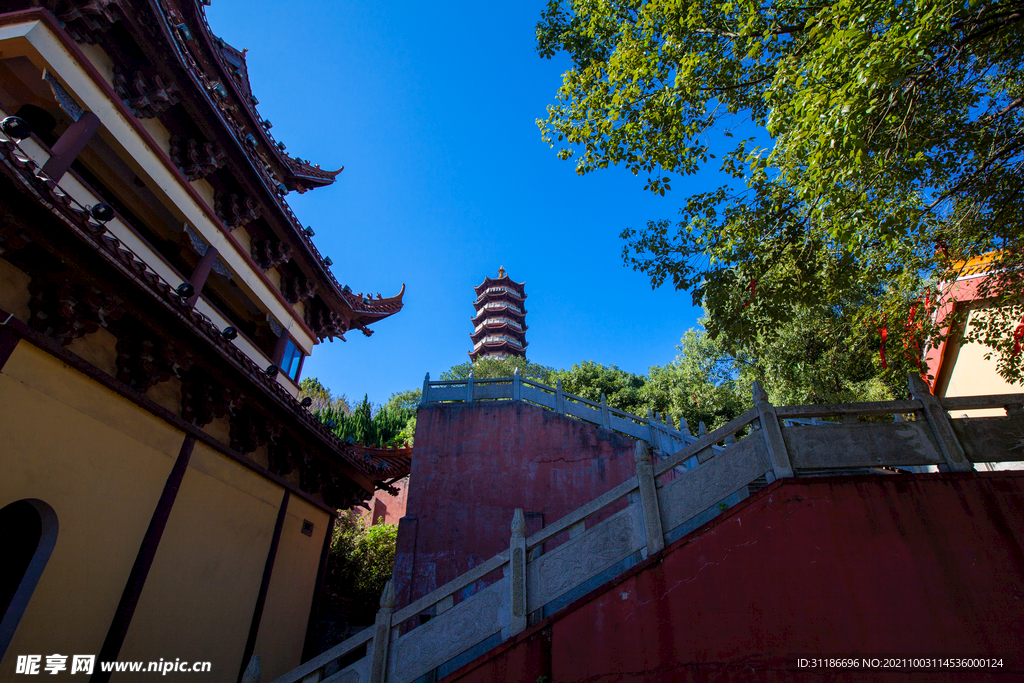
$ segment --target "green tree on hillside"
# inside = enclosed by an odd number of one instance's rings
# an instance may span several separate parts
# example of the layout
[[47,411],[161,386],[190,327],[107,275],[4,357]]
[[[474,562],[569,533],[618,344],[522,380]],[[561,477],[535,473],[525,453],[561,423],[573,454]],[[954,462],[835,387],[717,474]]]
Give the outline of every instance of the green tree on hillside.
[[299,400],[308,397],[312,399],[310,410],[314,413],[325,410],[329,408],[346,413],[351,413],[351,408],[345,395],[335,397],[330,390],[323,385],[316,377],[309,377],[301,380],[299,384],[300,389]]
[[600,401],[601,395],[605,394],[608,406],[636,414],[646,414],[647,405],[642,392],[647,380],[644,376],[626,372],[613,365],[607,366],[591,361],[585,361],[573,365],[570,369],[553,371],[550,375],[549,382],[553,384],[561,379],[563,391],[580,396],[592,401]]
[[[1024,272],[1020,267],[1023,233],[1019,218],[1024,186],[1024,14],[1013,0],[918,1],[836,0],[814,3],[701,0],[551,0],[537,27],[538,51],[546,58],[564,52],[572,62],[541,130],[563,160],[575,156],[578,174],[618,164],[647,177],[647,189],[664,195],[678,179],[717,163],[730,179],[719,188],[685,197],[678,222],[660,221],[624,231],[626,261],[658,286],[667,281],[690,292],[709,314],[709,333],[739,343],[758,345],[758,336],[783,327],[809,309],[816,320],[829,312],[848,322],[854,346],[880,347],[882,329],[896,352],[887,361],[890,384],[919,365],[920,355],[902,353],[937,337],[931,319],[938,281],[954,280],[965,259],[998,251],[991,294],[1004,304],[978,328],[977,337],[1002,351],[1002,372],[1011,379],[1020,375],[1024,354],[1014,354],[1012,332],[1021,319]],[[718,143],[731,147],[715,160]]]
[[415,410],[387,405],[375,411],[366,395],[363,400],[355,409],[348,413],[338,408],[333,407],[317,412],[317,417],[329,427],[340,439],[351,439],[369,446],[403,446],[407,436],[404,431],[410,419],[415,417]]
[[349,622],[354,625],[368,625],[373,623],[381,594],[387,581],[392,576],[397,536],[397,526],[381,524],[369,526],[355,513],[348,511],[340,515],[334,529],[328,561],[325,581],[330,601],[335,609],[344,612]]
[[550,383],[552,368],[534,363],[524,358],[513,356],[508,356],[503,358],[482,358],[475,362],[468,362],[454,366],[440,375],[440,380],[445,381],[454,381],[467,379],[471,371],[477,379],[489,378],[511,377],[518,367],[521,378],[533,380],[543,383]]

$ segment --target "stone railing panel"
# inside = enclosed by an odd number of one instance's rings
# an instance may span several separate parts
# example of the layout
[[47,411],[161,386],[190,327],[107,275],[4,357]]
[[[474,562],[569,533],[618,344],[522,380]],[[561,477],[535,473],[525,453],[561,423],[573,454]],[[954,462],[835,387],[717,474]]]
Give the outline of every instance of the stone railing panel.
[[461,386],[448,386],[432,387],[430,397],[432,402],[445,401],[464,401],[466,397],[466,389],[464,384]]
[[600,425],[601,423],[601,413],[600,409],[592,408],[582,403],[575,401],[571,401],[567,399],[564,403],[565,414],[579,418],[587,422]]
[[509,579],[505,577],[452,608],[394,641],[389,658],[389,673],[386,680],[396,683],[406,683],[420,677],[507,627],[509,623],[510,605]]
[[628,420],[613,414],[609,417],[612,430],[620,432],[639,440],[650,440],[650,427],[645,424],[640,424],[632,420]]
[[645,545],[644,534],[639,505],[630,505],[527,565],[527,578],[528,612],[535,611],[639,550]]
[[805,470],[856,467],[936,465],[945,463],[926,422],[912,422],[828,424],[810,426],[782,427],[783,437],[794,468]]
[[370,671],[371,657],[364,657],[353,664],[323,679],[320,683],[368,683],[370,680]]
[[539,388],[535,386],[531,386],[524,381],[522,388],[522,400],[531,402],[552,410],[556,410],[556,402],[555,395]]
[[1004,417],[987,417],[956,419],[951,420],[952,426],[969,460],[978,463],[1024,460],[1024,415],[1016,414]]
[[474,386],[474,400],[484,400],[505,399],[511,397],[511,385],[491,384],[480,384]]
[[764,439],[758,434],[754,434],[721,451],[709,460],[660,487],[659,492],[662,527],[667,534],[701,512],[718,503],[739,489],[747,485],[771,469]]

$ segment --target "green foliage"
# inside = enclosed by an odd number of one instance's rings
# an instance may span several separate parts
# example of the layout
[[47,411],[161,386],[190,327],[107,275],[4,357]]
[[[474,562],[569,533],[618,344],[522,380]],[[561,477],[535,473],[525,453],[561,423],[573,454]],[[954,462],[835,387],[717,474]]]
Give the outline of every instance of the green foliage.
[[328,559],[326,579],[327,588],[335,602],[344,605],[349,621],[354,624],[372,624],[386,581],[392,577],[397,535],[397,526],[379,524],[367,527],[354,512],[349,511],[341,514],[335,527]]
[[[723,337],[714,338],[703,329],[689,329],[682,338],[678,355],[672,363],[652,367],[642,393],[649,407],[663,414],[681,415],[693,430],[702,421],[711,429],[717,428],[752,407],[752,382],[761,381],[773,405],[784,405],[891,400],[897,392],[876,372],[870,348],[863,347],[851,353],[843,336],[847,328],[843,322],[805,312],[785,327],[757,337],[754,342],[730,351]],[[903,391],[902,382],[896,388]]]
[[477,379],[490,378],[509,377],[513,376],[515,369],[519,369],[520,377],[544,383],[552,383],[550,379],[552,368],[531,362],[524,358],[515,356],[510,356],[503,358],[483,358],[475,362],[467,362],[453,367],[441,374],[441,381],[454,381],[467,379],[471,371]]
[[411,410],[415,411],[417,409],[421,399],[422,393],[422,389],[415,389],[402,392],[393,393],[385,404],[383,408]]
[[[333,407],[315,412],[316,416],[329,427],[341,439],[350,439],[371,446],[401,446],[412,439],[408,429],[409,421],[415,419],[415,409],[401,407],[390,403],[374,411],[366,395],[363,400],[353,411],[349,412]],[[412,434],[415,429],[413,421]]]
[[574,394],[593,401],[600,401],[602,393],[606,395],[607,404],[611,407],[635,414],[645,414],[647,406],[642,391],[647,379],[643,376],[626,372],[613,365],[608,367],[590,360],[573,365],[569,370],[555,370],[550,374],[549,383],[553,384],[561,379],[563,391]]
[[[988,293],[1003,303],[972,334],[1002,352],[1001,372],[1010,379],[1020,376],[1024,355],[1009,354],[1024,292],[1020,214],[1024,190],[1024,15],[1012,0],[915,1],[835,0],[813,3],[700,0],[551,0],[537,27],[538,51],[547,58],[564,51],[573,62],[540,130],[563,160],[575,156],[578,174],[618,164],[647,177],[646,189],[664,195],[675,178],[699,172],[712,160],[719,141],[731,147],[717,162],[731,180],[715,190],[686,197],[678,223],[650,222],[645,230],[624,230],[624,259],[658,286],[667,281],[689,291],[709,315],[709,332],[739,345],[760,347],[759,337],[806,313],[818,321],[830,313],[847,324],[850,354],[868,346],[878,349],[878,331],[885,327],[891,348],[889,374],[899,376],[919,367],[920,353],[903,353],[938,339],[938,328],[924,310],[936,297],[935,282],[954,280],[966,259],[997,251]],[[739,125],[760,129],[760,136],[728,142]],[[771,139],[770,148],[755,146],[755,139]]]
[[393,393],[383,408],[397,414],[407,414],[406,423],[394,440],[395,443],[413,445],[416,427],[416,416],[422,393],[421,388],[402,392]]
[[680,352],[674,361],[663,366],[652,366],[649,372],[650,379],[643,389],[643,395],[649,407],[657,412],[683,418],[695,434],[700,422],[704,422],[709,429],[715,429],[752,407],[752,374],[748,359],[744,356],[739,357],[728,354],[720,340],[714,340],[703,330],[691,329],[686,332],[677,348]]
[[309,409],[314,413],[331,409],[338,412],[351,413],[351,408],[345,395],[335,397],[329,389],[324,386],[316,377],[309,377],[301,380],[299,384],[300,389],[299,400],[309,396],[313,401]]

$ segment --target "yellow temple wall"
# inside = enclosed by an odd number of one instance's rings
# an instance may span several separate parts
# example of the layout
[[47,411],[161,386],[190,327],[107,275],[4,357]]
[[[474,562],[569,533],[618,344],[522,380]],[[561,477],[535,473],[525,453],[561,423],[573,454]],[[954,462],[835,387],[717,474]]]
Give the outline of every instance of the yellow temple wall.
[[[293,495],[290,499],[262,618],[260,631],[253,653],[261,657],[262,680],[270,681],[300,665],[306,625],[315,592],[315,583],[326,533],[331,519],[324,511]],[[312,536],[301,534],[302,525],[306,519],[314,524]],[[302,628],[293,627],[301,622]]]
[[[0,434],[4,477],[0,477],[0,507],[24,498],[38,498],[53,507],[60,525],[56,545],[0,666],[0,680],[12,679],[17,654],[99,654],[159,498],[186,434],[22,339],[0,372]],[[236,682],[283,493],[281,486],[197,441],[119,656],[120,661],[184,660],[213,662],[203,680]],[[261,657],[265,681],[299,664],[329,515],[298,496],[291,495],[255,651]],[[312,538],[301,534],[303,519],[315,523]]]
[[0,680],[13,680],[16,654],[98,654],[165,482],[181,446],[183,435],[162,421],[71,369],[25,341],[20,341],[0,374],[0,440],[3,444],[3,475],[0,479],[0,507],[21,499],[36,498],[48,503],[56,512],[59,528],[56,544],[0,666]]
[[213,680],[236,681],[282,496],[283,490],[197,442],[120,654],[122,660],[176,659],[213,662]]

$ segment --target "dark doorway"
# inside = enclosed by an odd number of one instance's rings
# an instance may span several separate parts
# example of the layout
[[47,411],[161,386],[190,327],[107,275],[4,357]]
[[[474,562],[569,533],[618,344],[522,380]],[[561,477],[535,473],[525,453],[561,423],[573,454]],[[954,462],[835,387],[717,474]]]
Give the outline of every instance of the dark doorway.
[[42,501],[34,499],[25,499],[9,504],[0,510],[0,566],[0,659],[4,656],[23,613],[54,547],[58,529],[56,514],[51,507]]

